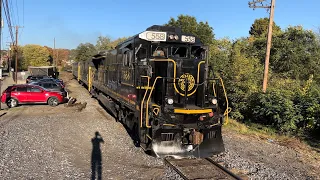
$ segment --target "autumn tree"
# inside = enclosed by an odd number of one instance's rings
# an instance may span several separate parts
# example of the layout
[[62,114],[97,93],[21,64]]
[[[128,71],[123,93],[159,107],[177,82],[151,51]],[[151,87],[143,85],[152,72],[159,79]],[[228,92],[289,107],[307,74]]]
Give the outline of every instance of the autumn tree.
[[213,42],[214,38],[213,28],[207,23],[209,22],[201,22],[203,21],[198,22],[196,18],[194,16],[184,15],[179,15],[177,19],[171,18],[167,24],[164,25],[176,27],[180,27],[184,33],[189,33],[193,34],[199,38],[200,38],[201,42],[207,45],[211,44]]
[[97,53],[97,51],[94,45],[90,43],[84,43],[86,44],[81,43],[76,49],[76,53],[75,60],[78,61],[85,61],[89,59],[96,53]]
[[45,46],[44,46],[49,52],[50,56],[49,54],[49,60],[48,60],[51,66],[52,64],[53,66],[53,49],[51,47]]
[[46,48],[39,45],[38,45],[28,44],[30,45],[25,45],[23,48],[23,66],[24,68],[28,66],[45,66],[50,64],[49,60],[50,54],[49,50]]
[[62,66],[69,60],[69,56],[70,52],[68,49],[57,49],[53,50],[53,58],[56,62],[57,66]]
[[15,47],[12,47],[10,52],[11,54],[11,60],[10,58],[11,62],[10,63],[12,68],[15,68],[15,64],[16,56],[18,56],[18,66],[17,64],[18,68],[18,71],[23,70],[27,70],[28,64],[26,63],[25,62],[23,58],[23,48],[22,46],[18,46],[18,49],[15,49]]

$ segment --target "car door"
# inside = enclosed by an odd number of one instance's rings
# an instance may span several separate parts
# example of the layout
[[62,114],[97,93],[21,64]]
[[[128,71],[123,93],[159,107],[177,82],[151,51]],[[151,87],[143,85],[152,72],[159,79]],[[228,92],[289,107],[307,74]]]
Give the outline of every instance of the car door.
[[29,98],[28,101],[31,102],[46,102],[46,98],[45,93],[42,88],[34,86],[32,86],[28,87],[29,91],[28,89],[29,93],[28,91],[29,94]]
[[15,91],[12,92],[12,96],[16,98],[20,103],[23,103],[28,102],[28,96],[27,87],[25,86],[17,86],[15,90]]

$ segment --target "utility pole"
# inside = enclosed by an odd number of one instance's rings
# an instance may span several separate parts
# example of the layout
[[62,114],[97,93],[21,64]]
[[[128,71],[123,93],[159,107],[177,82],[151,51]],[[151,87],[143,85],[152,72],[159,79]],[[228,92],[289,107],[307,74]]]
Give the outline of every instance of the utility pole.
[[[271,6],[263,5],[263,2],[266,0],[256,0],[252,2],[250,2],[248,3],[250,8],[254,8],[252,9],[259,8],[266,8],[269,10],[270,8],[269,19],[268,33],[267,40],[267,44],[265,60],[264,72],[263,85],[263,92],[265,93],[267,88],[268,74],[269,64],[270,54],[272,35],[272,30],[274,15],[275,0],[271,0]],[[255,5],[258,3],[262,4],[259,6]]]
[[16,56],[15,57],[15,82],[17,85],[17,81],[18,67],[18,36],[19,28],[23,28],[24,27],[16,26],[15,25],[16,31],[16,37],[15,41],[16,40],[14,45],[15,47]]
[[15,82],[17,85],[17,81],[18,67],[18,32],[19,26],[16,26],[16,40],[15,45],[16,49],[15,47],[16,52],[15,63],[15,72],[16,70],[15,75]]
[[[12,52],[11,54],[12,47],[12,45],[13,47],[12,42],[7,42],[5,43],[10,43],[8,49],[8,54],[7,52],[8,58],[7,62],[8,66],[8,69],[9,77],[11,77],[11,67],[12,69],[11,64],[11,58]],[[5,45],[8,46],[8,44]]]
[[54,43],[53,56],[53,66],[55,66],[56,62],[56,58],[54,58],[55,56],[54,57],[55,53],[55,37],[54,39]]

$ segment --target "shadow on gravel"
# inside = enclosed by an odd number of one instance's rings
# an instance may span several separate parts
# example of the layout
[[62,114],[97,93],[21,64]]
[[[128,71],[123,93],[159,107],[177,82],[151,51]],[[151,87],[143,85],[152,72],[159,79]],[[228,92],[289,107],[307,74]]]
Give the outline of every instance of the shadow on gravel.
[[99,180],[103,179],[101,178],[102,172],[102,161],[101,154],[100,143],[104,143],[104,141],[99,132],[95,132],[95,137],[91,139],[92,145],[91,165],[92,172],[91,176],[91,180],[95,180],[96,178],[96,173],[97,175],[97,179]]
[[6,111],[4,114],[3,112],[0,116],[1,117],[5,115],[6,114],[8,113]]
[[[121,122],[118,123],[121,123],[126,130],[127,134],[131,137],[133,143],[136,147],[140,147],[139,142],[139,138],[137,136],[138,132],[136,131],[134,127],[128,127],[125,123]],[[116,121],[117,117],[115,117],[113,113],[106,108],[103,103],[102,103],[98,100],[100,106],[103,107],[104,110],[111,116],[112,116]],[[104,116],[107,118],[109,117]]]

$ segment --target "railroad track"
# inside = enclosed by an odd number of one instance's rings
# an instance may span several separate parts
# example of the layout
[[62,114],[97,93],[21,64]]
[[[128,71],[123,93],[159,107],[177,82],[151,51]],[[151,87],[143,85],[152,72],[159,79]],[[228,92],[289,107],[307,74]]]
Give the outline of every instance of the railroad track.
[[180,177],[186,180],[197,179],[222,179],[235,180],[233,179],[241,180],[241,178],[237,176],[219,164],[215,162],[211,159],[210,158],[198,159],[168,159],[164,158],[164,163],[174,170],[174,171],[180,175]]

